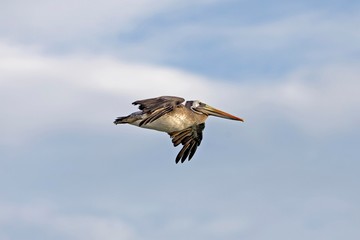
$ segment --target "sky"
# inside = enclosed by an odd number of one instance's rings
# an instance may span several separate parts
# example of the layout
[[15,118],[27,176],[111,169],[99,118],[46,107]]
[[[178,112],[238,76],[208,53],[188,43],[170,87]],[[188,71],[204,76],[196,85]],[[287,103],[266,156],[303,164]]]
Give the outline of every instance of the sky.
[[[0,2],[0,240],[28,239],[79,240],[209,239],[249,240],[360,239],[359,147],[360,139],[360,31],[360,1],[292,1],[178,0],[32,1],[16,0]],[[207,120],[202,143],[190,163],[175,164],[175,158],[180,148],[174,148],[168,134],[124,125],[114,126],[113,120],[137,110],[132,101],[163,95],[181,96],[188,100],[199,100],[244,119],[244,123],[211,117]]]

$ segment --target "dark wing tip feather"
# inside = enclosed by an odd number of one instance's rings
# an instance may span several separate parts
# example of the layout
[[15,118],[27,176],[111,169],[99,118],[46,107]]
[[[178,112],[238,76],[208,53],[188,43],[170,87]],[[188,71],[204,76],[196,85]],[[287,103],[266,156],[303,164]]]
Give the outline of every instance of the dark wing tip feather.
[[197,149],[198,145],[200,145],[200,143],[196,143],[192,145],[189,157],[189,162],[191,160],[195,153]]
[[190,161],[194,155],[196,151],[202,140],[202,132],[205,127],[204,123],[201,124],[192,126],[188,128],[181,131],[175,132],[169,134],[171,137],[174,144],[174,146],[176,146],[181,143],[182,143],[183,147],[177,155],[175,160],[176,164],[180,162],[180,160],[182,164],[187,158],[189,162]]

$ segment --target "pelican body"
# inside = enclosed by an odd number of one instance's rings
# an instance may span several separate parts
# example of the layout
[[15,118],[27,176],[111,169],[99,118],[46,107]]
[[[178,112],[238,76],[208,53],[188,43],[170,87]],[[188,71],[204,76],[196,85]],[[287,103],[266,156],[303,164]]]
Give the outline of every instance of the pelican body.
[[202,139],[202,133],[205,126],[205,122],[209,115],[239,121],[244,121],[242,119],[217,109],[210,106],[197,100],[193,101],[188,101],[184,104],[185,99],[179,97],[169,96],[162,96],[160,97],[135,101],[132,105],[139,105],[139,111],[133,113],[124,117],[118,117],[114,122],[114,124],[129,124],[143,128],[151,129],[168,133],[172,139],[174,146],[181,144],[184,146],[177,156],[175,160],[177,164],[181,160],[182,164],[188,157],[189,162],[193,156]]

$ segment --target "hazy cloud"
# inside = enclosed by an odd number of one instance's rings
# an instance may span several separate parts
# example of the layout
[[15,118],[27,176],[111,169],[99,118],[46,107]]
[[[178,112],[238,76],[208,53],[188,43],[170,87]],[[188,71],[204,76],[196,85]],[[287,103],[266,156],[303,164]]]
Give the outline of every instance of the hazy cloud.
[[[43,235],[55,236],[58,235],[68,239],[89,239],[93,240],[108,239],[122,239],[126,240],[135,239],[134,231],[126,224],[118,218],[102,217],[91,215],[81,215],[73,213],[69,213],[67,214],[59,212],[59,210],[50,206],[33,204],[29,205],[18,205],[0,204],[0,229],[4,226],[24,226],[23,232],[22,234],[20,228],[17,234],[20,237],[26,237],[26,228],[30,228],[38,234]],[[3,234],[6,240],[6,230]]]
[[359,72],[355,62],[345,65],[329,65],[318,68],[312,68],[300,69],[284,77],[275,84],[250,84],[222,83],[183,71],[160,66],[129,63],[108,56],[74,55],[60,57],[53,57],[32,49],[1,43],[0,48],[1,55],[0,60],[1,93],[5,101],[0,102],[5,116],[1,119],[3,140],[12,142],[24,135],[41,131],[67,123],[100,124],[104,116],[109,117],[124,108],[123,113],[136,110],[130,104],[133,100],[162,95],[178,95],[190,99],[199,99],[215,106],[221,106],[231,112],[238,112],[249,117],[250,123],[254,121],[264,121],[273,113],[278,116],[278,120],[293,122],[307,132],[325,132],[330,129],[342,131],[351,129],[359,120],[359,113],[353,110],[360,102],[356,89],[360,88],[357,79]]

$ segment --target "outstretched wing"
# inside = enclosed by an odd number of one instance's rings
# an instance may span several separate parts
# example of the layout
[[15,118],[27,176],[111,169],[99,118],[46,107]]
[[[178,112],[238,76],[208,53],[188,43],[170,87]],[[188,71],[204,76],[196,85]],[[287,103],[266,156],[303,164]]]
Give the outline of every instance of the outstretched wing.
[[183,163],[187,157],[189,161],[191,160],[202,140],[203,136],[203,134],[202,133],[205,127],[205,123],[203,123],[198,125],[194,125],[188,128],[183,130],[170,133],[169,134],[172,139],[172,141],[175,147],[181,143],[183,147],[176,157],[176,163],[178,163],[181,159],[181,163]]
[[145,119],[139,123],[139,126],[152,122],[164,115],[170,112],[176,107],[180,105],[186,100],[184,99],[179,97],[169,96],[162,96],[160,97],[142,100],[139,100],[132,103],[134,105],[139,105],[139,109],[143,111],[143,113],[149,114],[149,116]]

